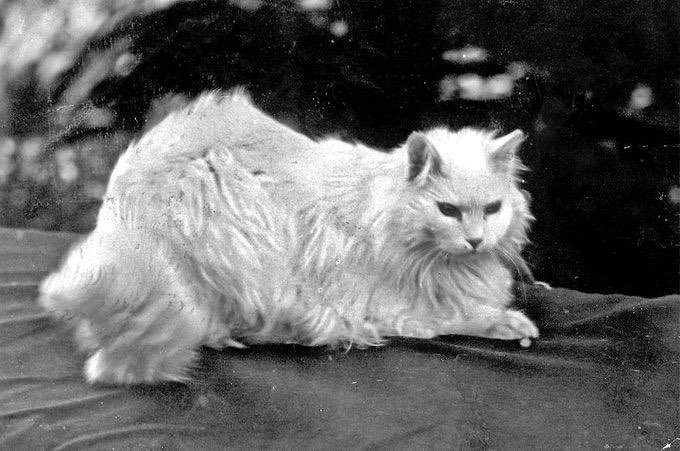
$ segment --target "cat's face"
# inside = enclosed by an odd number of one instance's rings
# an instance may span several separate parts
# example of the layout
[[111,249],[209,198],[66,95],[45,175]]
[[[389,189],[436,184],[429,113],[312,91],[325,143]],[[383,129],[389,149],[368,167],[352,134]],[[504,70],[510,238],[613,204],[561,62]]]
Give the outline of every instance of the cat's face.
[[446,130],[435,130],[424,134],[412,135],[408,143],[410,171],[409,176],[411,186],[407,201],[408,206],[402,213],[409,245],[428,244],[453,256],[462,257],[496,249],[504,240],[518,238],[512,234],[524,233],[529,216],[526,200],[516,185],[516,174],[519,164],[515,156],[515,150],[524,138],[520,131],[494,140],[491,134],[470,130],[453,133]]

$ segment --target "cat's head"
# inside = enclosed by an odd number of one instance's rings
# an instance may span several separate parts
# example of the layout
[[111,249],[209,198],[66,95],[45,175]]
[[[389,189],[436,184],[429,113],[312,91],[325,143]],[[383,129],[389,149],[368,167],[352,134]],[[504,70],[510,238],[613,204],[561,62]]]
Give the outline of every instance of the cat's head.
[[416,132],[409,137],[404,147],[408,164],[407,183],[402,206],[398,208],[399,222],[408,246],[431,246],[457,258],[498,250],[505,251],[518,250],[526,240],[526,231],[531,218],[526,197],[519,187],[519,172],[524,168],[517,156],[517,150],[526,137],[519,129],[505,136],[497,137],[493,133],[472,129],[464,129],[455,133],[442,127],[424,133]]

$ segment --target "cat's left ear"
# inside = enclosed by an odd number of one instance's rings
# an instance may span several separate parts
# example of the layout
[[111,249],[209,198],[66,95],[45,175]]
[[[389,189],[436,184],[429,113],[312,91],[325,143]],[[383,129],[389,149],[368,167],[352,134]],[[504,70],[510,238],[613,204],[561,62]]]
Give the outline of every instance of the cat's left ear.
[[426,180],[428,177],[441,173],[441,158],[437,150],[423,133],[413,132],[409,137],[406,144],[409,164],[408,180],[417,182]]
[[522,131],[518,129],[504,136],[494,139],[491,143],[491,150],[490,155],[492,166],[498,170],[510,170],[515,167],[516,159],[516,155],[521,145],[525,141],[526,136]]

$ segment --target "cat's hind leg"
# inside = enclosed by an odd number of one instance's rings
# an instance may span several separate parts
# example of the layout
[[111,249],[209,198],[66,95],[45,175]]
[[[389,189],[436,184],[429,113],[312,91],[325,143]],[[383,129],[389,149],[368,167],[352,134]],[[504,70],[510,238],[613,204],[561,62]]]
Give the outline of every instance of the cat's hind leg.
[[189,371],[196,360],[197,349],[204,335],[200,329],[193,326],[200,322],[191,311],[183,311],[192,308],[186,304],[182,305],[182,300],[170,294],[164,294],[153,299],[136,318],[132,319],[131,327],[124,328],[115,336],[105,340],[100,347],[96,349],[86,362],[84,372],[87,380],[92,383],[132,384],[143,383],[155,383],[165,381],[186,381],[189,377]]
[[150,233],[124,231],[101,234],[96,232],[72,250],[60,269],[45,280],[41,287],[40,304],[57,317],[72,323],[76,330],[76,340],[80,348],[91,354],[85,366],[85,376],[90,383],[134,384],[184,380],[196,356],[196,350],[206,336],[210,318],[209,292],[201,291],[200,281],[196,280],[191,262],[174,250],[166,240]]

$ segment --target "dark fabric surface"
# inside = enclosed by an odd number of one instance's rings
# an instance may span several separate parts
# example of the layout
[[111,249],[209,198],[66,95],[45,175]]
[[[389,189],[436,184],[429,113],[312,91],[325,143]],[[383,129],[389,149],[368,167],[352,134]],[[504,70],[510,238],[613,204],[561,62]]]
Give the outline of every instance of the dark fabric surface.
[[559,449],[680,449],[679,384],[680,295],[651,299],[613,295],[591,295],[564,289],[549,290],[523,285],[518,288],[518,304],[540,325],[543,335],[530,349],[521,349],[517,344],[462,337],[446,337],[434,340],[393,339],[386,347],[342,352],[296,346],[259,346],[243,350],[205,351],[193,382],[187,385],[173,384],[151,387],[116,388],[87,386],[81,376],[83,357],[77,354],[67,331],[47,318],[36,304],[37,282],[54,266],[76,236],[0,229],[0,449],[294,449],[494,449],[498,450]]

